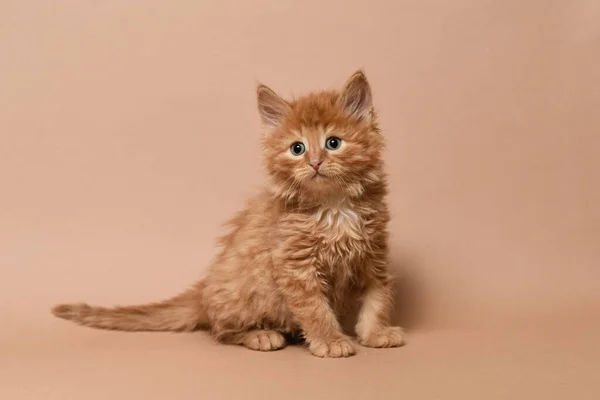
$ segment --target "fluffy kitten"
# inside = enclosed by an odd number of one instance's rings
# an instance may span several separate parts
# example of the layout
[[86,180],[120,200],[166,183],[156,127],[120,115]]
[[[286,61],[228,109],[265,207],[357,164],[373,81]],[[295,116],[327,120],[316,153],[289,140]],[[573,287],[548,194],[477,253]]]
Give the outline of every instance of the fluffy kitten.
[[390,326],[392,292],[388,264],[388,210],[385,200],[387,191],[382,158],[384,143],[372,104],[371,88],[363,72],[358,70],[347,82],[341,92],[331,91],[313,93],[288,102],[264,85],[257,87],[258,109],[266,131],[263,138],[264,158],[269,179],[267,187],[248,203],[247,207],[230,221],[231,231],[220,240],[222,250],[209,270],[207,276],[185,292],[169,300],[148,305],[107,308],[78,304],[60,305],[53,308],[54,315],[91,327],[130,331],[189,331],[204,327],[222,343],[240,344],[254,350],[268,351],[283,348],[290,337],[302,334],[311,353],[320,357],[348,357],[356,352],[352,339],[343,332],[338,318],[356,302],[359,308],[355,332],[361,345],[372,347],[394,347],[403,345],[403,330]]

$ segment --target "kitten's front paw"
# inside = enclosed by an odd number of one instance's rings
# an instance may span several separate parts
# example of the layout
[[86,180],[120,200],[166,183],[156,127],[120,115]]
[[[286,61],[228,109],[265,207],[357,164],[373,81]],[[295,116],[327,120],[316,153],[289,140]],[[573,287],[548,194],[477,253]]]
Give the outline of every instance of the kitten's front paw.
[[316,340],[310,342],[309,349],[312,354],[318,357],[325,358],[325,357],[332,358],[348,357],[355,354],[356,350],[352,342],[349,338],[341,338],[326,341]]
[[359,339],[360,344],[367,347],[382,348],[398,347],[404,345],[404,332],[402,328],[398,327],[386,327],[374,332],[368,336],[364,338]]

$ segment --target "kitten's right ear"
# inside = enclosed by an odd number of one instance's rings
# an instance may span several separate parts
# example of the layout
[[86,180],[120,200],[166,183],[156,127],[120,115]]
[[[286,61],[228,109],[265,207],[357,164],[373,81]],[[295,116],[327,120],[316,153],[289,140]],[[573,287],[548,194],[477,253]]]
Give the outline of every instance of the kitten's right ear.
[[257,98],[258,108],[261,120],[266,126],[273,127],[279,126],[291,108],[290,104],[277,94],[273,90],[262,84],[259,84],[257,88]]
[[342,92],[340,99],[340,103],[343,109],[350,115],[357,118],[370,120],[372,117],[372,97],[371,88],[363,70],[358,70],[348,79]]

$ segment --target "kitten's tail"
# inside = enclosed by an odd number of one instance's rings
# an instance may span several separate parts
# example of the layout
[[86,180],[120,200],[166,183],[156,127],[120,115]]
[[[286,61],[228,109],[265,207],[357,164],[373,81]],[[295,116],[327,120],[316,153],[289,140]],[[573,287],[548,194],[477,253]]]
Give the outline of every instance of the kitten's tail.
[[202,299],[203,282],[201,281],[191,288],[177,296],[165,301],[144,305],[115,307],[111,308],[90,306],[84,303],[74,304],[64,304],[55,306],[51,311],[55,316],[66,320],[70,320],[82,325],[100,329],[130,331],[191,331],[206,325],[208,321],[205,308]]

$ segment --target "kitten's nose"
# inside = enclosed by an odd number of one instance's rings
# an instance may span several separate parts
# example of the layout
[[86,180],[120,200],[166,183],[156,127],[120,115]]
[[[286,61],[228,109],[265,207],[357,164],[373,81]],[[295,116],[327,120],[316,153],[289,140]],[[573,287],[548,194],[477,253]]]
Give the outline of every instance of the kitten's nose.
[[320,160],[311,160],[309,163],[315,171],[318,171],[320,166],[322,163],[322,161]]

